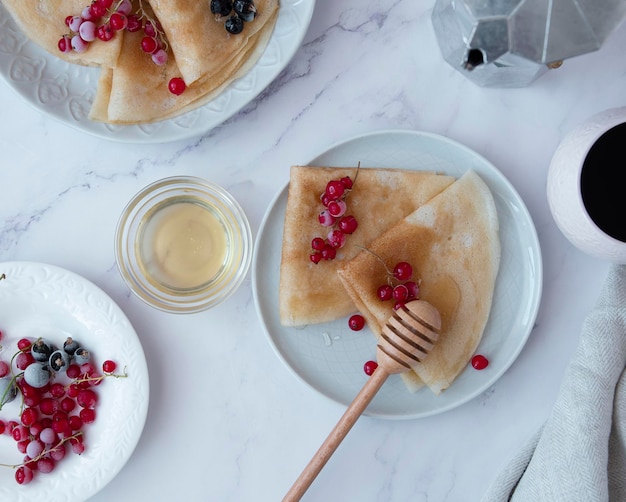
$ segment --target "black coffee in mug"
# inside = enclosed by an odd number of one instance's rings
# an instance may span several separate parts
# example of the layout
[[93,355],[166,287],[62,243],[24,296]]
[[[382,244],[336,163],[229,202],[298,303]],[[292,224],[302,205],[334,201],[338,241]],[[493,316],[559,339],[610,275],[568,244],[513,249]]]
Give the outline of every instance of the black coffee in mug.
[[613,127],[600,136],[590,149],[583,163],[580,179],[580,186],[583,203],[589,216],[598,227],[608,235],[622,242],[626,242],[626,185],[623,180],[626,173],[626,122]]

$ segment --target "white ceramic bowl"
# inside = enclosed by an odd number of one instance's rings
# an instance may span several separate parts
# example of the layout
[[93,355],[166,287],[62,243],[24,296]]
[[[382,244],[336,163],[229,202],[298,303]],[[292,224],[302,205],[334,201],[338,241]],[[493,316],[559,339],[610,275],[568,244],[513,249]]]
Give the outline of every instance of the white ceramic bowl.
[[[581,190],[581,174],[584,162],[590,149],[603,134],[616,126],[626,123],[626,107],[606,110],[593,116],[569,132],[563,139],[552,158],[547,179],[547,194],[550,210],[559,228],[568,240],[580,250],[592,256],[616,263],[626,263],[626,243],[610,236],[599,228],[589,215],[584,205]],[[613,179],[613,183],[620,183],[620,179]]]

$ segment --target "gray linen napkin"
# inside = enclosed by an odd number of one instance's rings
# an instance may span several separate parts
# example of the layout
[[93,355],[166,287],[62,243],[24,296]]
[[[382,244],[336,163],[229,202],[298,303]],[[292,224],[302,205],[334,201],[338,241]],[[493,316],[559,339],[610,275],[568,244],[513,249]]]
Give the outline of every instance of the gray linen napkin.
[[576,352],[565,373],[554,408],[544,425],[498,476],[483,498],[484,502],[518,501],[529,502],[562,502],[626,501],[626,265],[612,265],[598,303],[585,320]]

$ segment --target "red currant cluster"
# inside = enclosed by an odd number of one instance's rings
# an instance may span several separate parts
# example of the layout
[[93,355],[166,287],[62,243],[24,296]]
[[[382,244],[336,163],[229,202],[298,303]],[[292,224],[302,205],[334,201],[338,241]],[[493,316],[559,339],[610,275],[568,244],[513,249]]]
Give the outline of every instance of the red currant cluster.
[[328,181],[325,191],[320,196],[320,200],[325,208],[318,216],[318,220],[321,225],[329,229],[326,238],[316,237],[312,240],[311,244],[313,251],[310,255],[311,261],[316,264],[323,260],[333,260],[336,256],[336,250],[345,245],[347,235],[351,235],[358,228],[358,222],[354,216],[346,215],[347,208],[346,199],[347,195],[353,187],[353,180],[347,176],[337,180]]
[[150,55],[155,65],[164,65],[167,61],[167,41],[163,31],[158,22],[148,17],[143,10],[141,3],[138,11],[133,14],[131,0],[93,0],[91,4],[83,9],[80,15],[68,16],[64,21],[71,33],[62,36],[58,43],[58,47],[61,52],[69,52],[73,51],[81,53],[87,50],[89,43],[98,40],[106,42],[114,38],[116,32],[126,30],[130,32],[135,32],[143,29],[145,35],[141,41],[141,47],[143,51]]
[[[18,350],[13,356],[10,363],[0,360],[0,409],[20,393],[23,398],[19,420],[0,420],[0,434],[10,435],[16,443],[18,451],[25,455],[23,463],[15,465],[0,464],[15,469],[15,478],[18,484],[28,484],[37,472],[50,473],[69,450],[80,455],[84,450],[84,426],[95,421],[98,395],[95,389],[107,376],[124,377],[126,374],[115,374],[116,363],[110,360],[104,361],[101,373],[91,360],[89,353],[69,337],[62,350],[58,350],[42,339],[33,340],[22,338],[17,343]],[[56,381],[63,373],[67,377],[66,382]],[[15,374],[12,369],[13,363],[18,370]],[[52,372],[51,367],[60,368]]]
[[394,285],[390,282],[386,284],[379,286],[377,293],[378,298],[382,301],[394,300],[394,311],[401,307],[406,303],[413,300],[419,299],[419,283],[411,279],[413,274],[413,269],[410,263],[402,261],[397,263],[390,275],[394,279],[401,282]]

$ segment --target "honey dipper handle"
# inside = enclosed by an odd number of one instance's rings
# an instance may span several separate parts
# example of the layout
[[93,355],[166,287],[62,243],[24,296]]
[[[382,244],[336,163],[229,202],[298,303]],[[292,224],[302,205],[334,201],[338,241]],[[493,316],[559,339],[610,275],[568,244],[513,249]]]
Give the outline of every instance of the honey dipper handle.
[[345,437],[386,380],[389,374],[381,365],[377,368],[357,395],[326,439],[287,493],[282,502],[294,502],[299,501]]

